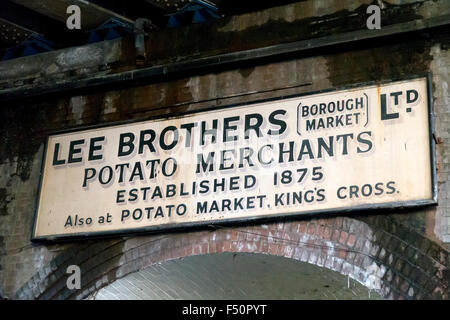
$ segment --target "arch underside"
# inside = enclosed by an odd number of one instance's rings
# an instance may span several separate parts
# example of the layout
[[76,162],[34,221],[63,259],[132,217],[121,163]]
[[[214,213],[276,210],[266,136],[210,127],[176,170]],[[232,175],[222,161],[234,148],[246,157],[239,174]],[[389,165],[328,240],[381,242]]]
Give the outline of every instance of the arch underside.
[[[283,257],[327,269],[348,277],[368,289],[384,298],[393,299],[417,299],[441,297],[446,298],[446,283],[442,279],[447,257],[440,252],[432,256],[415,246],[402,240],[391,233],[377,229],[362,221],[345,217],[332,217],[332,218],[285,222],[233,228],[221,228],[210,231],[201,231],[143,236],[110,240],[88,241],[72,250],[67,250],[39,272],[17,292],[17,299],[84,299],[103,288],[128,275],[158,264],[187,257],[224,253],[249,253]],[[66,286],[66,267],[74,264],[80,266],[82,277],[80,290],[68,290]],[[398,224],[396,232],[405,231]]]
[[89,299],[102,300],[180,300],[184,299],[191,300],[246,300],[297,299],[306,300],[381,299],[381,296],[352,279],[331,270],[291,259],[266,254],[244,253],[226,253],[220,253],[187,257],[158,263],[139,271],[131,273],[90,295]]

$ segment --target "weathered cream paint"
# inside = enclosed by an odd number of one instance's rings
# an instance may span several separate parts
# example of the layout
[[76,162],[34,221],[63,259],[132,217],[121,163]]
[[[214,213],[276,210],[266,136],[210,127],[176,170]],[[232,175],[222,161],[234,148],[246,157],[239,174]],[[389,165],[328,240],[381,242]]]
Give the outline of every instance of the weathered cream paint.
[[[392,203],[404,205],[412,201],[433,200],[430,155],[428,102],[426,78],[336,91],[234,107],[189,115],[182,117],[141,122],[49,136],[35,230],[35,238],[87,234],[96,232],[125,231],[131,229],[160,226],[164,228],[184,224],[261,217],[282,214],[299,214],[308,212],[327,211]],[[255,166],[219,172],[218,167],[220,150],[236,149],[236,160],[227,163],[239,164],[239,148],[250,147],[257,151],[266,144],[274,144],[274,158],[278,158],[278,144],[284,142],[286,148],[291,140],[295,142],[294,159],[298,156],[301,142],[309,138],[315,159],[305,156],[302,160],[268,166],[261,165],[255,158]],[[160,174],[150,182],[147,176],[144,181],[117,183],[118,173],[111,185],[103,186],[96,180],[90,183],[87,188],[82,188],[84,171],[87,167],[98,170],[107,165],[113,167],[121,163],[130,163],[130,170],[125,172],[128,180],[134,163],[140,161],[144,165],[147,160],[158,158],[162,161],[170,157],[176,158],[179,167],[173,177],[167,178]],[[191,148],[185,148],[185,130],[180,130],[180,141],[172,151],[164,151],[157,148],[156,156],[147,150],[141,155],[134,155],[119,159],[117,155],[120,133],[133,132],[138,142],[140,130],[153,129],[157,135],[155,141],[159,141],[159,134],[164,127],[199,122],[193,133]],[[333,116],[360,112],[358,124],[335,128],[327,128],[307,132],[305,128],[306,117],[298,120],[297,107],[366,96],[369,102],[368,109],[364,99],[364,109],[332,113]],[[227,185],[231,176],[242,177],[253,174],[257,180],[255,188],[248,190],[229,191],[185,196],[179,196],[180,183],[186,184],[188,191],[193,181],[209,180],[225,178]],[[164,192],[166,184],[175,184],[178,192],[175,197],[116,204],[117,190],[150,187],[150,196],[158,184]],[[254,199],[255,208],[196,214],[197,202],[208,201],[208,210],[214,200],[220,204],[223,199],[245,198],[260,195],[266,195],[263,206],[259,207],[259,199]],[[87,143],[83,150],[84,163],[58,166],[53,166],[52,162],[56,143],[61,143],[60,158],[66,159],[70,141],[85,139]],[[305,202],[275,207],[274,194],[312,191],[316,198],[318,189],[324,189],[325,201]],[[322,137],[328,143],[328,137],[349,133],[355,134],[348,144],[348,154],[342,155],[342,139],[334,143],[335,155],[331,156],[317,157],[317,138]],[[258,138],[251,132],[252,140],[243,140],[243,117],[252,113],[259,113],[264,117],[263,138]],[[207,121],[207,128],[211,128],[213,118],[219,120],[218,143],[212,145],[208,137],[206,147],[198,146],[200,121]],[[307,168],[308,172],[302,182],[274,186],[274,173],[292,169],[294,173],[301,168]],[[394,99],[390,98],[389,113],[399,112],[398,119],[381,121],[380,94],[402,91],[398,106],[394,106]],[[208,174],[196,174],[197,153],[216,152],[216,171]],[[267,130],[279,128],[267,122],[272,111],[279,109],[287,110],[286,116],[276,116],[286,121],[288,130],[281,136],[267,136]],[[165,209],[163,217],[154,217],[155,209],[148,220],[144,208],[185,204],[188,212],[179,217],[174,211],[169,218]],[[376,183],[383,183],[384,192],[380,195],[362,196],[349,198],[348,187],[370,184],[373,189]],[[89,138],[107,136],[102,150],[103,160],[87,162]],[[240,115],[241,121],[231,122],[239,128],[229,134],[240,136],[237,142],[222,143],[223,118]],[[90,226],[64,227],[69,215],[84,219],[91,217],[94,221]],[[142,208],[144,218],[138,221],[130,217],[121,223],[121,211],[125,209],[132,210]],[[357,152],[358,147],[363,151],[367,149],[367,145],[357,141],[358,133],[368,131],[372,133],[361,136],[372,141],[373,145],[371,152]],[[406,105],[405,91],[416,89],[420,99],[412,106]],[[312,181],[312,167],[321,167],[324,177],[319,181]],[[98,224],[98,218],[108,213],[112,215],[112,223]],[[347,199],[339,199],[336,192],[341,187],[347,187]],[[395,182],[395,192],[388,195],[386,185],[390,180]],[[272,154],[264,152],[264,160]],[[144,175],[148,176],[149,170],[144,168]],[[300,135],[296,128],[300,122]],[[321,115],[309,119],[327,116]]]

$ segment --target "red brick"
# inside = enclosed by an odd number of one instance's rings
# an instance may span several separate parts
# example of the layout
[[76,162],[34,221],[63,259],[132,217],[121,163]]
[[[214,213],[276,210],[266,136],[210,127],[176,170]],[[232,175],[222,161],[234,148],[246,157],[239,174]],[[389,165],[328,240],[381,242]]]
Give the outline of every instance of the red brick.
[[293,233],[297,233],[300,232],[300,228],[301,224],[298,222],[292,222],[288,224],[290,225],[289,232]]
[[196,255],[200,254],[200,245],[194,245],[193,248],[193,254]]
[[348,252],[346,250],[342,249],[338,249],[338,257],[342,259],[345,259],[347,256]]
[[321,225],[318,225],[316,235],[322,238],[324,238],[324,232],[325,228]]
[[291,233],[290,235],[290,239],[291,239],[290,243],[295,244],[297,244],[298,246],[301,236],[301,234],[295,233]]
[[224,241],[223,244],[223,251],[226,252],[230,252],[231,250],[231,242],[229,241]]
[[321,247],[320,248],[322,252],[322,253],[327,254],[328,254],[329,249],[331,251],[332,249],[328,247],[328,245],[324,243],[321,243]]
[[267,241],[262,241],[261,244],[261,252],[266,253],[270,252],[269,251],[269,245]]
[[294,250],[295,249],[291,246],[285,246],[284,255],[285,257],[290,258],[292,257]]
[[300,233],[306,233],[307,227],[307,223],[303,222],[300,224]]
[[258,253],[262,251],[261,250],[262,245],[261,241],[256,242],[254,243],[255,249],[254,251]]
[[316,219],[315,222],[317,225],[321,226],[325,225],[324,219],[320,218],[322,219]]
[[348,233],[344,231],[342,231],[340,235],[339,241],[341,244],[345,244],[348,236]]
[[269,247],[268,253],[275,255],[277,254],[278,249],[278,245],[272,244],[270,244]]
[[258,233],[259,233],[260,237],[265,238],[267,238],[269,235],[269,230],[267,229],[260,229]]
[[337,241],[339,240],[340,236],[340,231],[338,230],[334,230],[333,235],[331,240],[334,241],[338,242]]
[[315,241],[313,239],[309,239],[306,244],[306,247],[309,249],[314,249],[315,247]]
[[335,225],[337,229],[342,229],[343,222],[343,218],[341,217],[336,217],[334,220],[334,225]]
[[331,238],[332,231],[331,230],[329,227],[325,227],[324,229],[324,233],[323,238],[327,240],[330,240]]
[[347,245],[350,247],[353,247],[356,241],[356,239],[355,235],[351,234],[350,234],[347,241]]
[[315,233],[316,229],[316,228],[315,224],[311,223],[308,224],[307,233],[313,235]]

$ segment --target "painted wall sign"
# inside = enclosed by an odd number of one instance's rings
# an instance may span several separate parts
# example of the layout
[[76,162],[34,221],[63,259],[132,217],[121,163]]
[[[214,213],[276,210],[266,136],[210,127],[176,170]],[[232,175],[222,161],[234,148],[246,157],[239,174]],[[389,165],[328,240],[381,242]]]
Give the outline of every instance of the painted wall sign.
[[170,118],[50,135],[46,147],[33,239],[48,239],[165,229],[186,226],[319,212],[422,205],[436,203],[433,147],[430,135],[431,117],[427,78],[417,78],[411,80],[305,95],[230,107]]

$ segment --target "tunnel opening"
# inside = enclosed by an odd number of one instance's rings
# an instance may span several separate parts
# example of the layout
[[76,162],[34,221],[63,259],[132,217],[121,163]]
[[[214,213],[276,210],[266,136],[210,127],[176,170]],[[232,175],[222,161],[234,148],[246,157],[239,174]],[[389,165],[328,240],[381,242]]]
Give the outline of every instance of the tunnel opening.
[[183,300],[187,299],[210,300],[248,300],[259,299],[272,300],[276,299],[321,300],[381,300],[381,296],[350,277],[329,269],[283,257],[264,254],[224,252],[226,253],[200,255],[165,261],[153,265],[120,278],[90,295],[87,299],[98,300]]

